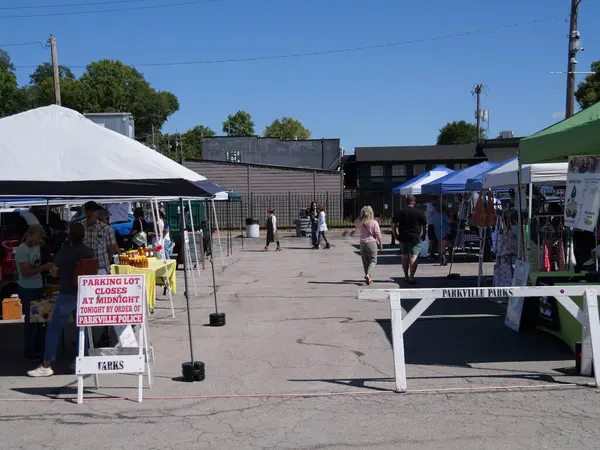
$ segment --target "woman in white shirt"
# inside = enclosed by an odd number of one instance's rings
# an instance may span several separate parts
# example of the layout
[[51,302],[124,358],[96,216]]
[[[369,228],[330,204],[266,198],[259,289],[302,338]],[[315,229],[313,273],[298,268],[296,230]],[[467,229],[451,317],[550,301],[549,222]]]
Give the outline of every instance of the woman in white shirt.
[[320,248],[321,237],[325,241],[326,245],[325,246],[326,249],[330,249],[330,245],[326,237],[325,233],[328,229],[326,221],[326,214],[324,210],[325,209],[323,205],[319,205],[318,209],[319,211],[317,232],[318,230],[318,237],[316,246],[313,248],[318,249]]

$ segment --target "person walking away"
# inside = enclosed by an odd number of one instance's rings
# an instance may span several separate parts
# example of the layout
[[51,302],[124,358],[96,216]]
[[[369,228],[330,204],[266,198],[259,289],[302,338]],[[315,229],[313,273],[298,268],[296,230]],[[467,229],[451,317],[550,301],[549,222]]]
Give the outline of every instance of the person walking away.
[[307,211],[308,216],[310,220],[311,228],[311,239],[313,248],[316,248],[318,243],[318,216],[319,212],[318,211],[316,202],[312,201],[308,210]]
[[38,224],[29,226],[22,239],[21,243],[14,251],[18,277],[18,296],[22,304],[24,319],[24,353],[26,358],[32,360],[38,360],[36,345],[38,341],[38,324],[32,324],[30,321],[30,309],[32,301],[39,301],[44,295],[44,287],[42,273],[51,271],[54,266],[52,263],[41,264],[41,260],[40,245],[46,234],[42,226]]
[[51,376],[55,373],[50,365],[55,361],[62,331],[71,315],[75,318],[75,313],[77,305],[77,289],[78,263],[85,259],[93,259],[93,251],[84,245],[85,229],[84,225],[80,223],[75,223],[70,226],[68,242],[59,252],[56,257],[53,275],[59,278],[59,291],[47,330],[43,363],[35,369],[27,372],[29,377],[46,377]]
[[326,220],[326,216],[325,209],[323,205],[319,205],[318,210],[319,210],[318,221],[318,236],[316,249],[320,248],[321,237],[325,242],[326,244],[324,248],[329,250],[330,246],[325,234],[328,230]]
[[404,280],[412,284],[417,284],[414,277],[418,266],[417,259],[420,253],[423,239],[427,229],[427,221],[423,212],[415,207],[416,201],[415,196],[409,195],[406,197],[407,207],[401,210],[398,215],[398,234],[402,250],[402,263],[404,274]]
[[274,212],[273,208],[268,208],[267,213],[268,213],[267,224],[267,230],[266,245],[263,251],[267,252],[269,248],[270,242],[276,242],[277,246],[275,251],[281,251],[278,232],[277,227],[277,221]]
[[426,209],[426,219],[428,224],[427,235],[429,240],[428,257],[432,259],[435,259],[436,252],[439,244],[438,239],[435,233],[435,229],[433,223],[433,218],[434,214],[438,211],[438,204],[434,199],[428,202]]
[[377,263],[378,247],[382,249],[382,241],[380,228],[378,222],[374,218],[373,208],[365,205],[362,209],[358,220],[356,224],[360,232],[360,252],[362,261],[367,285],[372,284],[372,272]]
[[84,206],[84,211],[86,218],[84,225],[85,229],[85,235],[83,244],[92,250],[95,257],[98,261],[99,269],[98,275],[106,275],[110,273],[110,264],[114,255],[119,249],[116,243],[114,232],[111,227],[98,221],[98,214],[101,209],[95,201],[89,201]]

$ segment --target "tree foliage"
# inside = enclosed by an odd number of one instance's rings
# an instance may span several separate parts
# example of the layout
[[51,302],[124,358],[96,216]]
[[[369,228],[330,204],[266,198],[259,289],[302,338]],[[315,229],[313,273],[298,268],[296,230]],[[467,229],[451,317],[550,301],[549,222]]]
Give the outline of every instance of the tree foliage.
[[[53,78],[53,68],[51,62],[46,62],[37,67],[34,72],[30,76],[30,80],[31,84],[36,85],[41,84],[45,80]],[[67,67],[59,64],[59,77],[62,81],[62,79],[67,78],[73,80],[76,78],[72,71]]]
[[[477,129],[476,125],[467,122],[463,120],[459,121],[455,121],[448,123],[442,128],[439,130],[439,134],[437,138],[437,144],[441,145],[464,144],[477,143]],[[482,129],[480,132],[480,139],[484,139],[484,133]]]
[[160,136],[155,144],[158,150],[163,154],[178,162],[182,157],[185,159],[200,159],[202,156],[202,138],[215,136],[216,134],[211,128],[202,125],[198,125],[184,133],[166,134]]
[[581,108],[586,108],[600,101],[600,61],[594,61],[591,65],[592,74],[588,74],[583,82],[579,83],[578,88],[575,93],[575,96]]
[[23,93],[18,87],[17,78],[15,73],[15,69],[7,52],[1,49],[0,50],[0,117],[11,115],[26,109],[26,101]]
[[[152,137],[152,131],[156,135],[170,116],[179,109],[178,99],[173,93],[155,90],[139,71],[118,61],[106,59],[90,63],[80,78],[76,78],[68,67],[60,66],[59,71],[61,82],[61,102],[63,106],[85,113],[114,112],[129,112],[134,115],[136,126],[136,138],[149,143]],[[37,67],[30,77],[30,85],[21,89],[22,95],[26,100],[27,107],[31,108],[49,105],[54,102],[53,72],[51,64],[47,62]]]
[[223,122],[223,133],[229,136],[255,136],[254,122],[252,120],[250,113],[240,110],[233,115],[229,115],[226,121]]
[[282,117],[281,119],[277,119],[265,128],[264,135],[266,137],[277,138],[283,140],[305,140],[311,138],[311,131],[303,126],[301,122],[290,117]]

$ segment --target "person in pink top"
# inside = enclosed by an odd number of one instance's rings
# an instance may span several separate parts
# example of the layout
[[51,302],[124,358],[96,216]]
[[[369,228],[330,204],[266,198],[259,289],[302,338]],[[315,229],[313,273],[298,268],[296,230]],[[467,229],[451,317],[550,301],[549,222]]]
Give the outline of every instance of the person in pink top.
[[364,270],[366,283],[369,285],[373,283],[371,275],[372,271],[377,263],[378,248],[382,247],[381,231],[378,222],[374,218],[373,210],[369,205],[362,208],[359,218],[355,224],[360,231],[360,252]]

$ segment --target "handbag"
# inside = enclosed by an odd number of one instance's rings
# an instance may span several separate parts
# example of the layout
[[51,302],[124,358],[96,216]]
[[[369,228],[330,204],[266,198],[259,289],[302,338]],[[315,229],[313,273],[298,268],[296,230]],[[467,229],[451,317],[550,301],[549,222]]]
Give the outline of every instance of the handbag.
[[512,265],[504,258],[500,258],[500,260],[496,263],[494,267],[494,271],[493,280],[494,286],[512,286],[512,282],[513,274]]
[[517,239],[515,234],[511,227],[507,227],[504,231],[500,233],[499,237],[498,246],[498,251],[500,256],[508,256],[517,254]]
[[132,239],[133,243],[140,247],[147,245],[147,235],[145,231],[143,229],[143,223],[140,218],[139,220],[140,224],[140,231],[134,235]]
[[480,227],[489,227],[494,225],[496,221],[496,216],[494,208],[493,196],[490,190],[480,192],[472,219],[473,225]]

